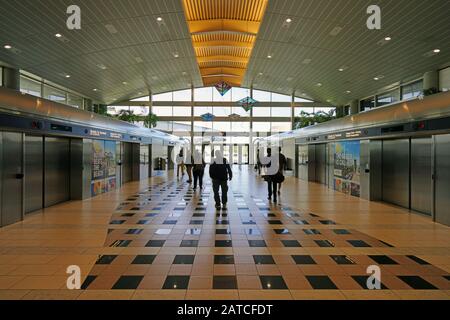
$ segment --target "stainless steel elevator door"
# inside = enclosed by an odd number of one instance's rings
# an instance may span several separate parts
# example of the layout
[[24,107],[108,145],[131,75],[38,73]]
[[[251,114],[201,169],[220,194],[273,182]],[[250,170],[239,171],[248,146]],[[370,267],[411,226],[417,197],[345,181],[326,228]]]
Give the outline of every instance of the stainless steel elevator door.
[[327,184],[327,177],[326,173],[327,169],[327,161],[326,144],[319,144],[317,145],[316,146],[316,182],[318,182],[322,184]]
[[25,213],[29,213],[43,208],[43,163],[44,153],[43,136],[35,136],[25,135],[25,174],[24,178],[25,188]]
[[439,135],[435,137],[435,221],[450,226],[450,150],[450,135]]
[[306,145],[299,145],[301,146],[297,146],[298,152],[297,156],[298,158],[297,162],[298,164],[298,178],[303,180],[308,181],[308,146]]
[[382,182],[382,196],[384,201],[407,208],[409,208],[410,182],[410,160],[410,146],[409,139],[400,139],[396,140],[384,140],[383,143],[382,168],[383,181]]
[[426,137],[424,138],[417,138],[411,139],[411,209],[431,216],[432,208],[432,141],[431,137]]
[[44,152],[45,155],[44,160],[44,207],[48,207],[56,204],[70,200],[70,140],[65,138],[49,137],[45,137]]
[[0,151],[2,154],[2,172],[1,181],[2,185],[0,206],[1,218],[0,225],[5,226],[18,222],[22,220],[23,202],[23,179],[18,175],[23,174],[23,135],[20,133],[4,132],[0,132],[2,136],[2,145]]
[[122,153],[123,151],[122,158],[122,184],[132,181],[132,171],[133,165],[132,148],[132,144],[130,143],[123,143],[122,146]]

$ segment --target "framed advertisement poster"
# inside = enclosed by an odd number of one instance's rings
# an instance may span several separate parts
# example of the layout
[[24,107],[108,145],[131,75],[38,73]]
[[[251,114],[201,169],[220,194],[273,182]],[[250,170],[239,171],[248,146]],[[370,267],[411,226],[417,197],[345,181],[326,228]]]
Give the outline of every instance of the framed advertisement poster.
[[353,196],[360,197],[360,142],[358,141],[335,142],[334,163],[334,189],[337,191],[352,195]]

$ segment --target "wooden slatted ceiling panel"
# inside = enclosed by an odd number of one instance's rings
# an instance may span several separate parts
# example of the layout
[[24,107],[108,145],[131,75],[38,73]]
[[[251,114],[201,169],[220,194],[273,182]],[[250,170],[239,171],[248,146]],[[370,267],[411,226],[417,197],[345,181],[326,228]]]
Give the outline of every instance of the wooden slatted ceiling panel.
[[[221,68],[225,68],[229,71],[236,68],[234,72],[228,73],[234,75],[232,85],[241,85],[243,75],[248,63],[265,10],[268,0],[184,0],[184,6],[185,14],[191,34],[193,43],[204,85],[209,84],[213,81],[229,81],[230,77],[220,76],[224,74]],[[219,72],[214,76],[213,70]]]
[[186,16],[188,21],[214,20],[215,19],[243,20],[246,21],[260,22],[266,6],[266,1],[256,0],[185,0]]

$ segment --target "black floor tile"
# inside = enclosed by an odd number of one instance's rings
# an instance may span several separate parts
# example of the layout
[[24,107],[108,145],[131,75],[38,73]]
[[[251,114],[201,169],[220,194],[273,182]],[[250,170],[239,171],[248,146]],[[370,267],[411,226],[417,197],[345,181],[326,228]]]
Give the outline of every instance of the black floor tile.
[[413,255],[407,255],[408,258],[412,260],[421,265],[429,265],[431,264],[426,261]]
[[349,243],[354,247],[372,247],[364,241],[362,240],[347,240],[348,244]]
[[354,261],[347,256],[343,255],[331,255],[330,257],[338,264],[342,265],[346,265],[357,264]]
[[303,232],[308,235],[316,235],[321,234],[319,230],[315,229],[303,229]]
[[163,286],[163,289],[187,289],[189,284],[190,276],[167,276]]
[[82,285],[80,289],[82,290],[86,290],[89,286],[97,277],[97,276],[88,275]]
[[252,247],[267,247],[266,242],[263,240],[248,240],[249,246]]
[[290,234],[289,230],[287,229],[274,229],[272,230],[276,233],[275,234],[281,235],[285,235]]
[[216,234],[219,235],[227,235],[231,234],[231,230],[229,229],[216,229]]
[[189,224],[192,225],[203,225],[204,221],[202,220],[190,220]]
[[221,219],[217,220],[216,219],[216,224],[219,225],[229,225],[229,221],[228,220],[224,220]]
[[306,276],[306,278],[310,284],[313,288],[314,289],[338,289],[337,287],[328,276]]
[[309,225],[309,222],[305,220],[294,220],[294,223],[298,225]]
[[145,217],[154,217],[158,215],[157,213],[148,213],[150,214],[146,214]]
[[177,224],[177,220],[166,220],[162,223],[165,225],[173,225]]
[[335,234],[342,235],[346,235],[351,234],[351,232],[345,229],[333,229],[333,231]]
[[215,243],[215,247],[232,247],[232,240],[216,240]]
[[235,263],[234,256],[232,255],[215,255],[214,258],[214,264],[233,264]]
[[308,255],[293,255],[291,256],[296,263],[296,264],[307,265],[316,264],[316,263],[312,257]]
[[326,225],[335,225],[336,223],[334,221],[330,220],[319,220],[320,223]]
[[118,225],[122,224],[126,222],[126,220],[113,220],[109,223],[112,225]]
[[132,241],[133,240],[117,240],[113,242],[110,246],[111,247],[128,247]]
[[195,213],[194,212],[193,217],[205,217],[205,214],[201,213]]
[[136,289],[139,285],[143,278],[143,276],[121,276],[117,282],[114,285],[112,289],[114,290],[118,289],[129,290]]
[[394,265],[398,264],[398,263],[389,257],[385,255],[370,255],[368,256],[378,264],[383,265]]
[[412,288],[418,290],[428,290],[437,289],[436,287],[428,282],[422,278],[418,276],[398,276],[399,280],[400,279],[407,284]]
[[279,225],[284,224],[279,220],[267,220],[268,224],[273,225]]
[[139,225],[148,225],[152,222],[149,220],[140,220],[136,223]]
[[132,213],[126,213],[121,215],[123,217],[132,217],[136,214]]
[[296,240],[281,240],[282,244],[283,242],[284,247],[301,247],[301,244]]
[[251,220],[242,220],[242,224],[245,225],[255,225],[256,223],[255,221]]
[[148,247],[163,247],[165,243],[165,240],[150,240],[150,242],[149,240],[145,246]]
[[132,262],[132,264],[152,264],[153,262],[156,257],[156,255],[137,255]]
[[334,243],[328,240],[314,240],[315,243],[320,247],[335,247]]
[[236,276],[214,276],[213,279],[213,289],[237,289],[237,280]]
[[182,240],[181,245],[180,243],[180,247],[198,247],[198,245],[199,241],[197,240]]
[[96,262],[96,264],[101,265],[111,264],[117,256],[118,255],[102,255]]
[[284,290],[288,289],[288,288],[282,276],[259,276],[261,283],[263,289],[270,290]]
[[272,256],[270,255],[253,255],[253,257],[255,264],[275,264],[275,262]]
[[143,231],[143,229],[130,229],[124,234],[133,235],[137,235],[142,233]]
[[174,259],[173,264],[192,264],[194,263],[195,255],[176,255]]
[[[368,280],[369,276],[362,275],[364,276],[352,276],[353,279],[364,289],[369,289],[367,285],[367,278]],[[388,289],[382,282],[380,288],[384,290]]]

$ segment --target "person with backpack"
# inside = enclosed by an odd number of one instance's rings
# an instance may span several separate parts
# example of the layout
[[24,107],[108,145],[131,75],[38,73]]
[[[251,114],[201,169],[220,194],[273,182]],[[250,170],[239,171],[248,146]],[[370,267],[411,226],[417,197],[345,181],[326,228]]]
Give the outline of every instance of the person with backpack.
[[200,188],[200,192],[203,188],[203,180],[204,172],[206,164],[203,158],[203,156],[197,149],[194,153],[194,160],[193,171],[194,185],[193,189],[196,190],[197,188],[197,184],[198,184]]
[[[272,201],[273,196],[273,203],[277,203],[278,199],[277,198],[278,193],[277,190],[278,184],[284,183],[285,178],[283,173],[287,163],[286,157],[279,151],[278,158],[278,163],[276,164],[271,161],[272,155],[271,148],[267,148],[267,156],[270,160],[266,166],[269,174],[265,176],[265,180],[267,181],[268,185],[268,200]],[[272,165],[277,165],[277,167],[272,167]]]
[[[225,209],[227,208],[227,198],[228,188],[227,181],[230,180],[231,181],[233,176],[231,168],[226,158],[224,158],[220,150],[215,150],[215,157],[210,164],[209,173],[212,180],[213,190],[214,192],[215,206],[218,211],[221,207],[222,202],[222,208]],[[219,190],[220,188],[221,190],[222,197],[220,197]]]

